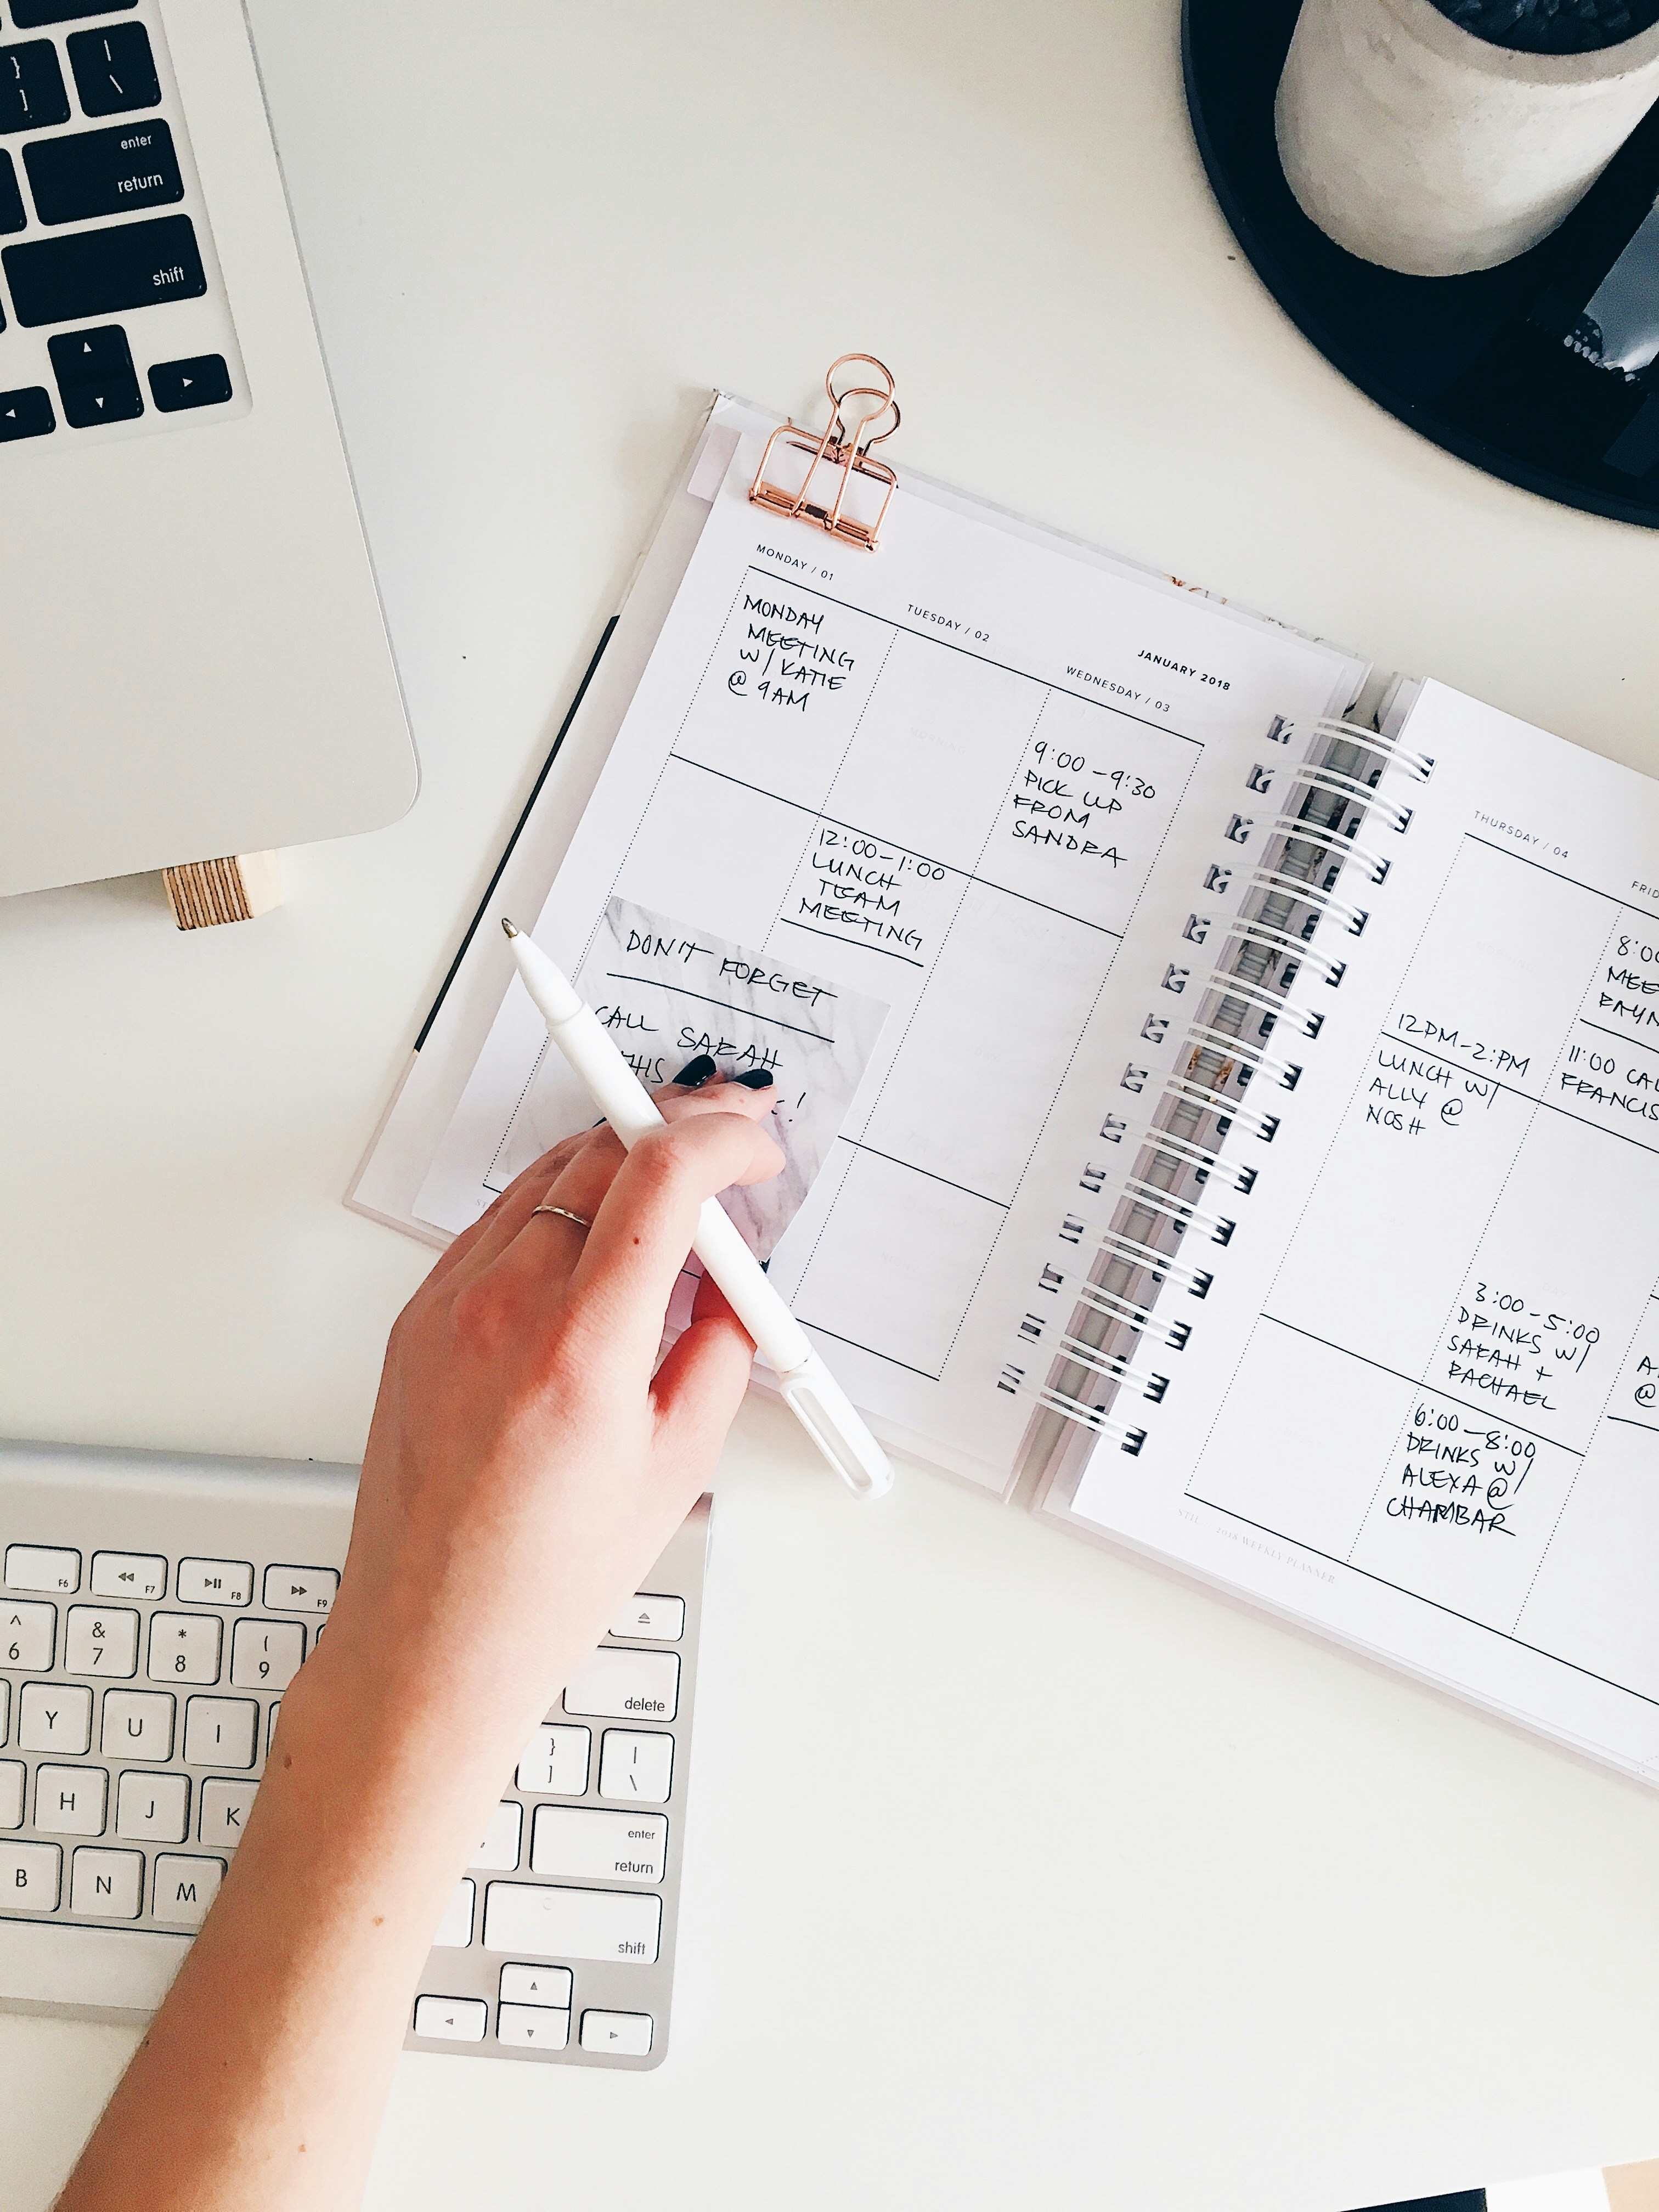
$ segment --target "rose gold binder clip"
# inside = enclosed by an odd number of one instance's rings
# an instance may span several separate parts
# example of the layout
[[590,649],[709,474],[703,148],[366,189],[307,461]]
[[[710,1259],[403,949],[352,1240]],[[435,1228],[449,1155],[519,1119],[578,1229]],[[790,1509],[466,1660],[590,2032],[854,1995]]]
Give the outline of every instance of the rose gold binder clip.
[[[901,422],[891,373],[874,356],[850,352],[833,363],[824,380],[831,415],[822,437],[788,422],[774,431],[767,443],[750,495],[751,501],[775,514],[805,520],[852,544],[873,551],[896,479],[890,465],[872,458],[872,448],[891,435]],[[878,383],[836,385],[840,371],[872,368]]]

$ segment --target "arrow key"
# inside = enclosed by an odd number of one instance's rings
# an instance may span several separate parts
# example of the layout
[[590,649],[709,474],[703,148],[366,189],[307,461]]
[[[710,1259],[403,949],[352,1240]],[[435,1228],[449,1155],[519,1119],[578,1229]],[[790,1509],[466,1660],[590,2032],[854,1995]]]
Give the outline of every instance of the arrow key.
[[118,325],[56,335],[47,342],[66,421],[72,427],[81,428],[136,418],[143,413],[143,399],[125,331]]
[[0,392],[0,443],[48,434],[57,428],[56,418],[49,394],[43,386]]
[[589,2008],[581,2014],[580,2045],[583,2050],[617,2057],[645,2057],[652,2049],[653,2021],[649,2014],[603,2010]]
[[216,354],[157,364],[148,372],[152,398],[158,411],[172,412],[224,404],[232,398],[232,382],[224,356]]

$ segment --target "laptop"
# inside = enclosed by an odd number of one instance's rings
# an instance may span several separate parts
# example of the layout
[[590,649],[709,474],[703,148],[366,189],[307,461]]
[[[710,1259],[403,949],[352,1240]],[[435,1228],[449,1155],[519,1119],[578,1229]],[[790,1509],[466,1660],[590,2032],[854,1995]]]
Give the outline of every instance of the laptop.
[[378,828],[406,811],[417,788],[415,756],[240,0],[0,0],[0,895],[282,847]]

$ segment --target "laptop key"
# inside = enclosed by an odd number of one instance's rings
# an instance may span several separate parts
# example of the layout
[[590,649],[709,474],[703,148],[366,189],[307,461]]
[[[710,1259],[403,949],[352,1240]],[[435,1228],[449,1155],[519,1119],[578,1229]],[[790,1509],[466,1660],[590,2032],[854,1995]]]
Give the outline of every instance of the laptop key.
[[37,211],[42,223],[55,226],[176,202],[183,198],[184,187],[169,125],[160,118],[33,142],[22,153]]
[[66,422],[73,428],[94,427],[103,422],[135,419],[143,412],[142,395],[125,331],[118,325],[52,337],[48,344]]
[[159,412],[171,412],[223,404],[232,398],[232,380],[224,356],[215,354],[154,365],[148,373],[153,401]]
[[94,16],[124,12],[136,5],[136,0],[12,0],[12,15],[18,27],[31,28]]
[[9,152],[0,148],[0,234],[19,231],[27,226],[27,215],[11,156]]
[[173,215],[125,224],[114,228],[23,242],[0,250],[18,321],[26,327],[78,320],[205,295],[207,283],[191,220],[187,215]]
[[65,44],[82,111],[90,118],[120,113],[158,105],[161,96],[152,50],[144,24],[135,21],[70,34]]
[[[38,40],[0,47],[0,134],[56,125],[69,119],[70,110],[54,45],[49,40]],[[15,10],[21,28],[25,19]]]

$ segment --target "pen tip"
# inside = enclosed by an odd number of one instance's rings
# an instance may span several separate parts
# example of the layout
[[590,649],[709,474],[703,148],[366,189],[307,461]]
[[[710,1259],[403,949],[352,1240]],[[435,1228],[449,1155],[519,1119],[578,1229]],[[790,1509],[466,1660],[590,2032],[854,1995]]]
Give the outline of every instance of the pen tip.
[[520,933],[511,921],[505,916],[501,916],[501,926],[504,933],[509,939],[518,937]]

